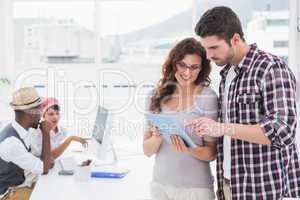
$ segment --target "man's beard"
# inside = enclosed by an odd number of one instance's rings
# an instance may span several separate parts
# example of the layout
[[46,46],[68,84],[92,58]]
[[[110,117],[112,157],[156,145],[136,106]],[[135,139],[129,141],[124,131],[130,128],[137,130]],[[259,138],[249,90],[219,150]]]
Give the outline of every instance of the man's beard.
[[39,124],[37,123],[36,123],[32,125],[32,128],[37,129]]
[[218,61],[214,61],[217,66],[223,66],[229,64],[231,64],[234,56],[234,53],[232,47],[229,52],[226,56],[224,60],[220,60],[218,63]]
[[38,121],[34,123],[33,123],[31,127],[35,129],[37,129],[39,126],[39,121]]

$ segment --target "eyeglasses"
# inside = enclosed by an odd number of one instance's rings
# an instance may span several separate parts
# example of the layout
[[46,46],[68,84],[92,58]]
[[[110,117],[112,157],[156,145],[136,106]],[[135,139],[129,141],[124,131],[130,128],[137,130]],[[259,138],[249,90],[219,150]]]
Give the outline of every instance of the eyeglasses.
[[183,62],[177,62],[176,65],[177,68],[181,70],[191,69],[189,70],[193,71],[198,69],[201,70],[201,64],[188,65]]

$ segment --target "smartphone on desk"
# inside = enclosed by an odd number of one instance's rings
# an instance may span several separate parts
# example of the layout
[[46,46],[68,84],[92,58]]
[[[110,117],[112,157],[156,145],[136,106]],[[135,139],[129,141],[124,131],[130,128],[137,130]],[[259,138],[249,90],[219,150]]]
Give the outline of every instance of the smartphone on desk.
[[69,176],[74,174],[74,170],[67,170],[63,169],[59,171],[58,174],[62,176]]

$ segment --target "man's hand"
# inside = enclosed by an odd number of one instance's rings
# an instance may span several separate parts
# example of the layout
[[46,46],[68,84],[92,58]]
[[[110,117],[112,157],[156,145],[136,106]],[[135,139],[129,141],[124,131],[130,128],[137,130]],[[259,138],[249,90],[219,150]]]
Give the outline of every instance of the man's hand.
[[176,151],[184,153],[185,152],[189,152],[190,149],[187,147],[181,137],[177,135],[172,135],[170,136],[172,148]]
[[47,174],[52,166],[51,159],[51,149],[50,134],[49,134],[52,129],[53,129],[54,125],[46,121],[42,121],[40,125],[40,127],[42,134],[43,139],[42,140],[42,152],[41,157],[44,165],[43,174]]
[[54,167],[55,163],[55,160],[52,156],[51,158],[51,164],[50,168],[52,169]]
[[228,135],[232,136],[234,133],[234,127],[229,124],[220,123],[213,120],[209,118],[203,117],[202,117],[198,119],[189,124],[185,125],[188,127],[191,127],[194,132],[195,133],[200,136],[205,136],[205,135],[213,137],[221,137],[225,135],[225,134]]

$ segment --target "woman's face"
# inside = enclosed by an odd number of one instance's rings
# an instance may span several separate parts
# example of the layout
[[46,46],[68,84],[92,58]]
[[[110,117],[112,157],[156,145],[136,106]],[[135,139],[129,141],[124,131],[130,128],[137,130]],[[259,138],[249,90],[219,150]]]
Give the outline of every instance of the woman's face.
[[54,125],[54,127],[56,127],[58,123],[60,118],[60,114],[58,110],[54,110],[54,109],[50,107],[45,113],[44,115],[44,119]]
[[188,86],[193,84],[197,78],[201,70],[201,66],[202,60],[200,56],[196,54],[187,54],[182,60],[176,63],[176,70],[175,77],[179,84],[179,85],[184,86]]

